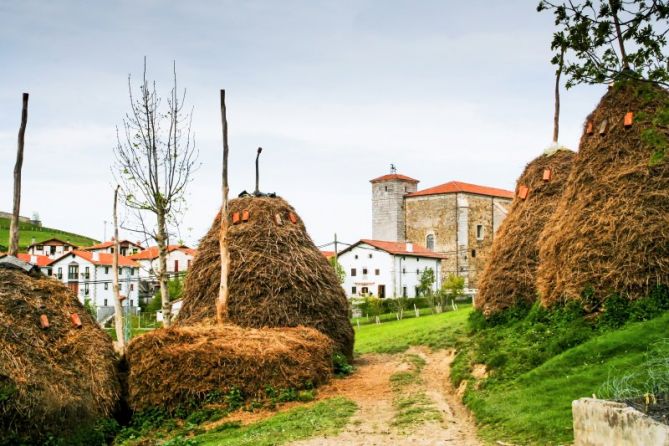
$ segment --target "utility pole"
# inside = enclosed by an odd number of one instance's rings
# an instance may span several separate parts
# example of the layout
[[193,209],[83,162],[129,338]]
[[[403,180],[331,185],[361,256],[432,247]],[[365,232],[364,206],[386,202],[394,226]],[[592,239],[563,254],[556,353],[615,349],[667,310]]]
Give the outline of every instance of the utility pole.
[[25,132],[27,123],[28,111],[28,105],[29,93],[23,93],[22,100],[22,107],[21,122],[18,137],[18,144],[16,162],[14,170],[14,195],[13,212],[10,224],[9,243],[9,248],[8,255],[16,257],[18,253],[19,237],[19,219],[21,191],[21,175],[23,160]]
[[338,246],[337,235],[335,232],[334,237],[334,251],[335,267],[335,269],[338,264]]

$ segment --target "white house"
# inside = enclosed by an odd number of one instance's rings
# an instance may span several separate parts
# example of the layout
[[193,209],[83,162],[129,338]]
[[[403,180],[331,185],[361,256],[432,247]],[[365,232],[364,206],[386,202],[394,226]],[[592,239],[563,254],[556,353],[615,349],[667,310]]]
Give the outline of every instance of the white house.
[[343,285],[346,294],[351,297],[369,295],[373,295],[381,298],[398,296],[411,297],[416,297],[421,275],[427,269],[433,269],[435,276],[434,291],[441,286],[440,268],[442,259],[446,259],[446,255],[433,252],[424,247],[411,243],[383,241],[364,239],[359,241],[338,253],[338,261],[346,273]]
[[[113,254],[78,250],[73,250],[51,261],[47,266],[51,271],[51,275],[69,286],[83,304],[88,300],[96,308],[98,322],[103,320],[114,312],[114,300],[112,283],[113,277],[112,265],[113,261]],[[139,267],[137,263],[125,256],[120,256],[118,265],[120,294],[125,297],[123,305],[133,312],[138,310]]]
[[77,249],[77,246],[65,241],[59,239],[53,238],[47,240],[32,243],[27,249],[28,254],[39,256],[47,256],[53,259],[60,256],[65,253]]
[[[160,270],[159,249],[156,245],[128,257],[139,265],[140,289],[140,298],[145,301],[153,297],[158,286],[157,279],[157,272]],[[189,268],[196,252],[195,250],[184,245],[168,245],[167,266],[167,273],[170,278],[182,277]]]

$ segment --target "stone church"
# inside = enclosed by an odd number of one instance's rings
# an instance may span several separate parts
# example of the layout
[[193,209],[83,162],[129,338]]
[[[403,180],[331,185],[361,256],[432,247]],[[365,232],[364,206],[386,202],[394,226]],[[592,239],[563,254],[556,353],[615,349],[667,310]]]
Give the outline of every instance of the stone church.
[[445,279],[449,274],[456,274],[465,278],[465,286],[470,289],[477,289],[477,278],[482,272],[491,248],[494,235],[507,213],[514,195],[512,191],[454,181],[418,191],[418,180],[396,173],[392,168],[391,173],[371,180],[372,186],[372,208],[373,230],[372,236],[373,240],[408,242],[423,246],[435,252],[446,255],[446,259],[441,262],[440,276]]

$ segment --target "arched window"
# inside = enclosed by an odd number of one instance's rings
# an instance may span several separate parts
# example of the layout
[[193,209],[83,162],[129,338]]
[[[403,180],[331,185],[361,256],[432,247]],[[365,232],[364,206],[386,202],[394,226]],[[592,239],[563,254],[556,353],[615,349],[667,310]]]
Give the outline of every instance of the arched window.
[[426,245],[427,249],[433,251],[434,249],[434,236],[433,234],[429,234],[426,238]]

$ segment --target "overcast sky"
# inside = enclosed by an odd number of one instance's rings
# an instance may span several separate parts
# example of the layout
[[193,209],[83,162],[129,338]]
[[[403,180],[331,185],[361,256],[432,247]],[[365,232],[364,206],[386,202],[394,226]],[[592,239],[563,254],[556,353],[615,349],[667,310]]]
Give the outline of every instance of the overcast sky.
[[[143,56],[148,56],[149,75],[164,95],[169,93],[172,60],[176,60],[180,86],[187,87],[187,103],[194,108],[193,127],[202,165],[189,188],[189,207],[180,230],[184,241],[195,244],[210,225],[219,203],[221,146],[218,90],[226,88],[230,131],[230,180],[233,197],[244,189],[253,190],[255,148],[263,146],[261,190],[278,192],[296,207],[317,245],[331,241],[335,232],[345,243],[371,236],[371,178],[388,173],[391,162],[403,173],[420,180],[419,189],[456,180],[510,189],[525,165],[549,146],[552,134],[554,68],[549,64],[553,20],[549,13],[536,13],[536,0],[419,1],[415,0],[303,1],[151,1],[0,0],[0,210],[12,210],[12,178],[22,91],[31,93],[23,175],[22,215],[38,211],[45,225],[103,239],[104,221],[110,219],[113,190],[111,170],[116,129],[128,109],[127,76],[141,76]],[[563,93],[560,142],[576,150],[583,121],[605,90],[600,86],[582,86]]]

